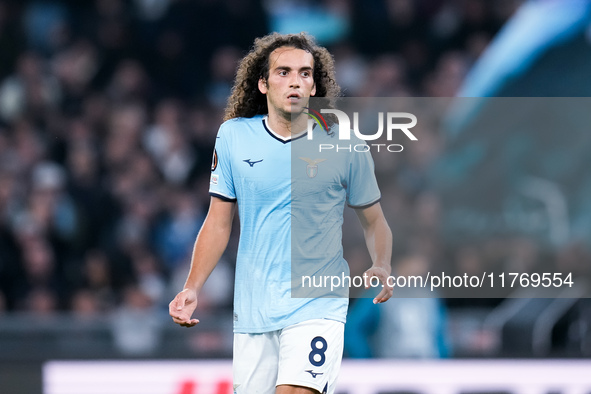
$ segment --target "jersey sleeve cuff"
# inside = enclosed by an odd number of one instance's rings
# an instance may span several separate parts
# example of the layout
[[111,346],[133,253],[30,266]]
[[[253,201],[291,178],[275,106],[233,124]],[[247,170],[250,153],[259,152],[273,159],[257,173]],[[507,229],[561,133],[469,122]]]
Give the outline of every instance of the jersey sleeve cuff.
[[237,200],[238,199],[234,198],[222,195],[222,194],[214,192],[209,192],[209,195],[213,197],[215,197],[227,202],[236,202]]
[[381,196],[375,200],[371,202],[365,204],[359,205],[353,205],[348,203],[348,206],[354,209],[363,209],[368,208],[377,203],[381,200]]

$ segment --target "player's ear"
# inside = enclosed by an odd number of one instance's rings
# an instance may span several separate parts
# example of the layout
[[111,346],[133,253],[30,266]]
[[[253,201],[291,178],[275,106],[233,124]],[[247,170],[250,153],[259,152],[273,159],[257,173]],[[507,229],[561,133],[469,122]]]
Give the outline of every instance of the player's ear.
[[316,90],[316,85],[314,82],[314,84],[311,91],[310,95],[313,96],[315,96]]
[[261,77],[258,82],[258,86],[259,90],[262,94],[266,94],[268,91],[267,87],[267,83],[265,79]]

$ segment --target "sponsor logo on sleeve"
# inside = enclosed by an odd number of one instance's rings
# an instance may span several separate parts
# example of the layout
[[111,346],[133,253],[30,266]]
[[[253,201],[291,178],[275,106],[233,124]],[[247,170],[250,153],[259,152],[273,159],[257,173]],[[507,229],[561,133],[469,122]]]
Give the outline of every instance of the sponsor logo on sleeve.
[[217,150],[214,149],[214,152],[212,160],[211,169],[212,173],[217,167],[218,161]]

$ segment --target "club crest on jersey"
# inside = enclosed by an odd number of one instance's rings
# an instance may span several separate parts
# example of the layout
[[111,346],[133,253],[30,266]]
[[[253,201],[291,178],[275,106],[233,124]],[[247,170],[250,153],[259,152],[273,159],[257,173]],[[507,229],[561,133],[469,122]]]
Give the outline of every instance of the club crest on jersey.
[[318,171],[318,164],[326,160],[327,159],[312,159],[305,157],[299,157],[299,158],[307,163],[306,172],[309,178],[313,178],[317,175]]

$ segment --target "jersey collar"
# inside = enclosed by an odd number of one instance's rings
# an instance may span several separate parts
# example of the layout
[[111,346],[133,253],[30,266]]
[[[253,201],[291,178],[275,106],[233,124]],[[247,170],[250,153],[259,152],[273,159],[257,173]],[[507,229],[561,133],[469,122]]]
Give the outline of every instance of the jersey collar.
[[288,143],[295,140],[299,139],[303,137],[307,134],[307,130],[305,130],[295,135],[293,135],[289,137],[284,137],[272,130],[268,124],[268,115],[265,115],[262,120],[263,125],[265,129],[270,136],[284,144]]

